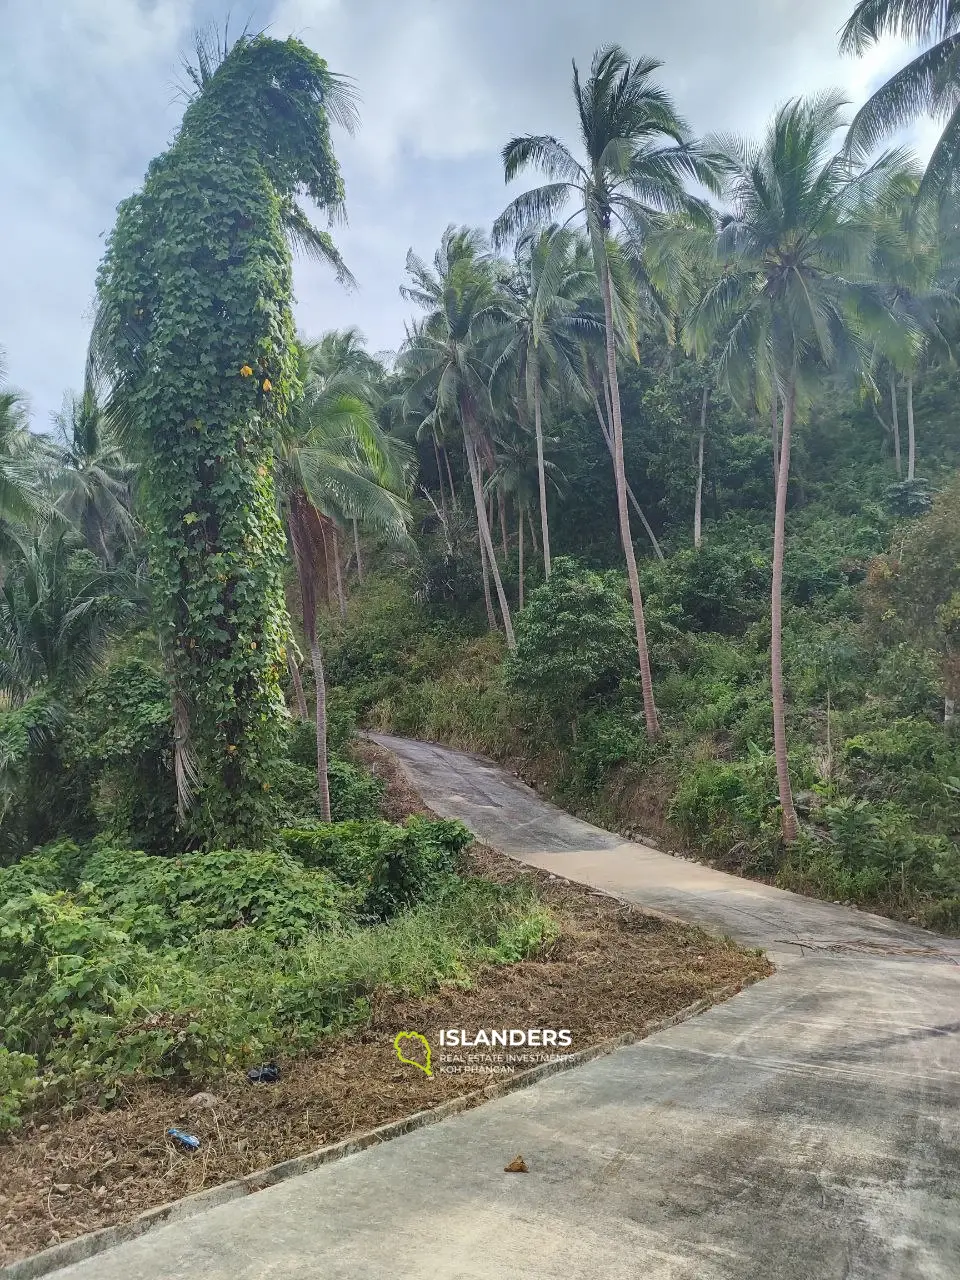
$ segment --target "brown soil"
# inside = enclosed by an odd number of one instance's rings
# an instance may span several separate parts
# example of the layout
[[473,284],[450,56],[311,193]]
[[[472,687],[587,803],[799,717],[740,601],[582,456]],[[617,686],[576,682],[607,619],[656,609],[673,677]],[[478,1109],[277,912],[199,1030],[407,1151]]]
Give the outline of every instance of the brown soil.
[[[512,966],[484,968],[469,991],[449,986],[424,999],[399,998],[384,991],[375,1001],[368,1026],[324,1044],[307,1057],[281,1062],[279,1083],[250,1085],[240,1073],[224,1078],[203,1094],[153,1083],[132,1088],[117,1107],[70,1117],[39,1117],[0,1148],[0,1265],[77,1235],[132,1218],[139,1212],[359,1133],[480,1088],[492,1078],[469,1074],[446,1074],[438,1068],[439,1028],[551,1028],[572,1032],[571,1052],[631,1031],[703,999],[716,999],[772,972],[766,959],[700,932],[647,914],[567,881],[525,868],[491,849],[475,846],[472,871],[503,882],[526,875],[560,920],[561,934],[544,955]],[[386,814],[394,818],[426,810],[391,758],[370,743],[362,745],[363,758],[387,781]],[[421,1031],[434,1047],[433,1078],[397,1061],[392,1041],[399,1031]],[[196,1154],[182,1153],[164,1134],[174,1126],[202,1139]]]

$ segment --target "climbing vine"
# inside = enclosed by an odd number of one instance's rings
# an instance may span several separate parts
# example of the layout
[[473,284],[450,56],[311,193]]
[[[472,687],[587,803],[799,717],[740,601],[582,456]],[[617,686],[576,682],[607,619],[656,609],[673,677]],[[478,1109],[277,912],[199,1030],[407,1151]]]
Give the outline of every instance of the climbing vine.
[[261,36],[239,40],[212,73],[206,66],[175,142],[150,165],[142,190],[121,204],[98,279],[100,306],[92,348],[93,360],[112,384],[114,406],[142,463],[154,599],[179,719],[181,799],[187,841],[204,845],[257,844],[272,822],[274,781],[285,715],[280,686],[287,626],[282,586],[284,544],[272,480],[272,437],[296,389],[289,232],[311,236],[334,252],[325,237],[308,226],[293,198],[302,191],[327,208],[339,206],[343,191],[329,136],[328,105],[341,91],[321,59],[297,40],[278,42]]

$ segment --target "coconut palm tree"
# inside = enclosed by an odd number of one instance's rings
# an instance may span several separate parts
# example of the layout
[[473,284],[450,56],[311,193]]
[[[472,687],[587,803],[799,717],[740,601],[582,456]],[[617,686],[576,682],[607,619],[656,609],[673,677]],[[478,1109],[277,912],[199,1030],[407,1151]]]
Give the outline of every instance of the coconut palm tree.
[[42,490],[37,439],[29,431],[29,414],[26,402],[20,392],[5,384],[5,363],[0,350],[0,568],[9,557],[19,551],[21,527],[30,525],[48,507]]
[[[494,439],[495,467],[487,482],[486,489],[498,495],[504,501],[511,500],[516,510],[517,520],[519,588],[518,593],[518,607],[522,611],[524,607],[525,577],[525,521],[529,518],[532,507],[541,494],[541,482],[558,489],[562,477],[555,464],[544,457],[542,437],[538,440],[518,424],[513,424],[512,429],[506,425]],[[549,563],[545,557],[544,567],[546,575]]]
[[868,167],[852,165],[847,154],[833,154],[833,140],[842,123],[843,99],[829,92],[811,99],[790,102],[778,111],[761,146],[731,138],[722,143],[731,165],[726,193],[731,209],[718,239],[723,271],[694,308],[687,331],[690,347],[705,358],[717,343],[719,372],[734,394],[748,401],[758,385],[768,405],[778,396],[783,410],[776,495],[771,607],[771,674],[774,739],[784,839],[793,841],[798,833],[787,758],[782,662],[782,582],[792,433],[800,399],[826,369],[849,365],[868,371],[872,342],[891,339],[900,326],[886,307],[882,288],[871,283],[874,237],[867,211],[904,161],[904,153],[890,152]]
[[135,524],[130,510],[133,467],[125,458],[110,429],[109,424],[94,392],[88,388],[81,394],[67,394],[61,412],[54,416],[56,436],[44,437],[45,459],[50,469],[50,481],[57,511],[82,532],[88,547],[109,567],[113,558],[111,542],[132,543],[135,536]]
[[[632,61],[620,46],[609,46],[596,52],[585,85],[574,63],[573,88],[580,124],[583,162],[554,136],[529,135],[511,140],[502,151],[507,182],[530,167],[540,169],[550,181],[515,198],[495,223],[494,240],[499,244],[530,226],[552,222],[573,203],[574,211],[562,225],[578,221],[586,226],[602,298],[619,522],[633,606],[647,733],[654,740],[659,729],[650,668],[643,605],[631,532],[623,454],[623,431],[617,365],[617,328],[624,319],[611,278],[611,237],[617,230],[636,243],[663,212],[684,212],[707,217],[705,206],[685,189],[689,178],[716,186],[716,167],[694,142],[668,96],[652,77],[661,64],[649,58]],[[553,255],[549,255],[542,272],[548,282],[557,271]]]
[[377,424],[374,409],[364,395],[367,384],[357,373],[358,364],[342,334],[333,334],[314,344],[301,343],[298,350],[300,392],[278,430],[274,451],[274,480],[287,531],[299,588],[304,633],[308,643],[315,685],[318,790],[322,817],[329,821],[330,807],[327,768],[326,687],[317,627],[318,586],[328,585],[338,566],[336,523],[353,520],[396,542],[405,541],[409,515],[401,490],[403,476],[394,445],[383,436]]
[[905,381],[908,442],[907,453],[907,483],[916,479],[916,427],[914,405],[914,383],[920,368],[938,354],[949,354],[951,346],[947,323],[957,310],[957,277],[960,270],[955,237],[950,233],[951,203],[920,195],[919,173],[909,166],[901,173],[892,173],[889,194],[883,191],[871,211],[875,234],[874,271],[886,291],[890,309],[905,322],[879,352],[889,366],[893,431],[898,477],[902,474],[896,382],[898,373]]
[[920,195],[941,194],[950,186],[960,166],[960,75],[957,68],[960,55],[960,6],[953,0],[860,0],[841,32],[840,51],[860,54],[887,35],[899,36],[911,44],[926,47],[876,91],[853,117],[848,136],[848,148],[861,156],[870,154],[882,140],[926,114],[944,122],[943,130],[931,156],[920,186]]
[[431,268],[410,250],[405,266],[411,283],[401,288],[401,296],[423,308],[427,314],[413,330],[401,354],[401,368],[409,379],[404,402],[409,409],[427,406],[422,419],[436,425],[455,417],[461,428],[473,493],[482,557],[494,582],[509,649],[516,647],[512,619],[492,541],[483,488],[483,466],[492,463],[492,452],[485,427],[490,404],[487,350],[495,329],[504,323],[509,311],[497,285],[504,272],[479,231],[447,227]]
[[60,691],[78,682],[104,652],[112,635],[144,605],[128,575],[105,569],[85,547],[80,534],[51,519],[20,539],[17,556],[11,561],[0,592],[0,690],[13,705],[18,705],[44,684]]
[[543,414],[545,390],[580,390],[575,335],[582,322],[579,303],[596,281],[588,246],[575,231],[552,226],[544,230],[531,228],[521,234],[515,246],[514,272],[504,288],[510,302],[510,317],[505,327],[502,347],[493,361],[494,377],[504,369],[514,374],[523,390],[533,419],[536,449],[541,538],[545,577],[550,578],[551,567],[546,468],[544,457]]

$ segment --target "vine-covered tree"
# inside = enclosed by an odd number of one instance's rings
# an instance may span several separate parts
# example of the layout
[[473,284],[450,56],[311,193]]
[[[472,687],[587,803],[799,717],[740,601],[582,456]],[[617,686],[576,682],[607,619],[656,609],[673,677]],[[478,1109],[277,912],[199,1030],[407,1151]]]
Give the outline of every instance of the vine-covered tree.
[[318,252],[346,275],[330,237],[313,228],[295,200],[303,194],[334,215],[342,208],[343,188],[330,137],[330,117],[349,128],[354,121],[350,91],[304,43],[244,35],[215,62],[202,52],[192,77],[196,87],[175,142],[149,166],[143,189],[122,204],[98,278],[100,304],[91,351],[92,364],[111,386],[111,411],[144,475],[145,520],[149,531],[152,581],[162,644],[172,677],[179,759],[190,759],[193,796],[184,836],[199,844],[256,844],[270,828],[274,771],[286,715],[280,685],[287,631],[282,580],[284,541],[274,488],[272,444],[276,430],[297,390],[289,240]]

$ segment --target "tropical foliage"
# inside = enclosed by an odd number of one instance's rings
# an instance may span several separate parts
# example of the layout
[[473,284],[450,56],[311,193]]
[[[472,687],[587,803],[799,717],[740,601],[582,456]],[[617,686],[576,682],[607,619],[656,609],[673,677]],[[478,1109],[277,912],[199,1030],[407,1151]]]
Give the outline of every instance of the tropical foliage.
[[573,84],[579,146],[545,135],[516,136],[502,150],[507,182],[535,169],[546,181],[515,196],[491,229],[449,226],[430,260],[409,252],[400,291],[413,313],[395,355],[374,357],[355,328],[297,336],[292,313],[293,251],[318,255],[348,288],[353,281],[328,232],[312,225],[301,199],[335,222],[346,201],[330,130],[354,126],[353,93],[304,43],[249,35],[213,51],[200,42],[180,131],[120,211],[102,263],[86,381],[44,432],[0,369],[0,1000],[0,1129],[51,1097],[113,1096],[130,1075],[195,1079],[365,1019],[378,985],[412,993],[530,953],[553,935],[551,919],[531,894],[462,877],[463,830],[448,823],[385,821],[381,782],[357,762],[357,724],[443,741],[502,757],[576,811],[739,872],[948,929],[960,928],[960,499],[958,234],[954,113],[926,172],[905,149],[875,153],[882,136],[922,110],[954,111],[956,21],[950,7],[863,0],[843,35],[850,49],[893,31],[932,45],[853,117],[833,92],[783,104],[762,139],[694,138],[658,80],[659,63],[606,46]]

